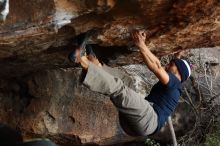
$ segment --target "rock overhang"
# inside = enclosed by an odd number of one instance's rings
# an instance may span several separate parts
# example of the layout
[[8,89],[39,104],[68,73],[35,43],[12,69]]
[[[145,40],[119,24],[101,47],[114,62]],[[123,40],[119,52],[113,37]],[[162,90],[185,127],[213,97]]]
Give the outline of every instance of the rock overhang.
[[69,44],[74,37],[81,33],[96,27],[101,28],[100,33],[90,39],[90,43],[98,45],[97,51],[100,56],[104,55],[110,65],[115,66],[142,62],[139,52],[131,49],[133,45],[129,33],[134,29],[146,29],[148,36],[146,44],[151,50],[159,56],[161,56],[181,50],[194,48],[220,46],[220,37],[219,33],[220,29],[219,17],[220,9],[219,2],[216,0],[203,1],[199,0],[192,2],[188,0],[182,1],[176,1],[170,0],[164,1],[158,0],[154,1],[148,0],[142,0],[138,1],[130,0],[87,0],[83,1],[75,0],[43,0],[39,1],[33,0],[28,1],[22,0],[10,0],[10,11],[5,23],[1,24],[0,29],[0,65],[2,70],[1,75],[6,76],[11,73],[15,74],[22,75],[41,69],[59,67],[68,67],[73,65],[67,61],[67,56],[72,48]]

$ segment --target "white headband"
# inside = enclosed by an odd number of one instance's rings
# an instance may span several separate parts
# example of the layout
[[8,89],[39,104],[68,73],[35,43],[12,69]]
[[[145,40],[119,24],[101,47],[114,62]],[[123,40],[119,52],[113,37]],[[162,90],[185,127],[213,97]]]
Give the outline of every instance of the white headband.
[[189,78],[191,74],[191,70],[190,66],[186,60],[182,59],[181,59],[185,64],[188,70],[189,75],[188,78]]

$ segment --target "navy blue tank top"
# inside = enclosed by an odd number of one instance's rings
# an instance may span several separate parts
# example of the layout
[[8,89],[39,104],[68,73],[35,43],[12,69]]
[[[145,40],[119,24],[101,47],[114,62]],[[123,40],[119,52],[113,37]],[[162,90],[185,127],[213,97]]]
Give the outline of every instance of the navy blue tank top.
[[152,88],[150,93],[145,99],[153,103],[153,107],[156,112],[158,116],[158,126],[156,131],[159,131],[164,124],[167,120],[168,118],[175,109],[178,103],[178,101],[181,95],[181,82],[177,79],[175,75],[169,72],[168,74],[169,76],[169,82],[165,85],[160,82],[160,81],[155,84]]

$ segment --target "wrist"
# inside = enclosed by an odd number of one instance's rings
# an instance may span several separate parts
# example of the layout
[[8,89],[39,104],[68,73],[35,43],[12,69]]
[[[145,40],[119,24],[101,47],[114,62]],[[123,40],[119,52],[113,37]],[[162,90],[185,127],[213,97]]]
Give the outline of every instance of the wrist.
[[147,47],[146,46],[145,44],[140,44],[142,45],[138,45],[139,50],[141,51],[145,51]]

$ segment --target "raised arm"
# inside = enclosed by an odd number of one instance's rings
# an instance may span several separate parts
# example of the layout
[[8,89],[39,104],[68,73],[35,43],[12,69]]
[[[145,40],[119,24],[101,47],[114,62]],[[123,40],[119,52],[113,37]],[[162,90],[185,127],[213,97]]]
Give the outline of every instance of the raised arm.
[[163,67],[162,67],[160,62],[158,58],[152,53],[146,45],[145,43],[146,37],[146,33],[145,35],[144,31],[133,31],[131,35],[132,35],[133,40],[137,47],[139,48],[142,55],[145,63],[147,66],[157,77],[163,84],[167,84],[169,81],[169,77],[167,73]]

